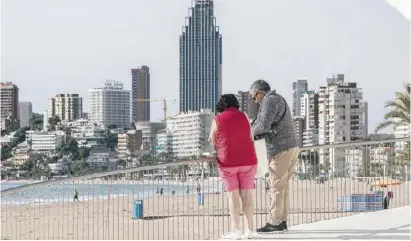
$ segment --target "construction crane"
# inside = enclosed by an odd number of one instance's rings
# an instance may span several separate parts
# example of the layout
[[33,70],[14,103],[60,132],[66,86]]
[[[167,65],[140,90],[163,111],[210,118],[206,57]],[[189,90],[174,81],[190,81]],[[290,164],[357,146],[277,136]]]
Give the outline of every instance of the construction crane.
[[163,112],[164,122],[167,118],[167,102],[170,101],[173,103],[177,102],[176,101],[176,99],[170,99],[172,100],[166,99],[164,96],[163,99],[136,99],[137,102],[163,102]]

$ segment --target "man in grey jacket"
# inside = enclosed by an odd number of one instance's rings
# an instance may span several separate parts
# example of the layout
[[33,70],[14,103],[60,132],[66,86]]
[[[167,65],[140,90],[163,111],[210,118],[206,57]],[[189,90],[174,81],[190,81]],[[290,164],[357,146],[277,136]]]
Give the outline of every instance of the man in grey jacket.
[[289,182],[292,177],[293,169],[298,158],[299,150],[296,138],[293,121],[289,106],[282,96],[271,90],[270,86],[265,80],[257,80],[252,85],[250,89],[250,94],[254,100],[260,104],[260,108],[256,119],[252,124],[252,129],[255,139],[265,138],[267,153],[269,159],[271,204],[270,209],[270,219],[265,226],[257,230],[258,233],[262,233],[279,232],[287,230],[288,208],[289,198]]

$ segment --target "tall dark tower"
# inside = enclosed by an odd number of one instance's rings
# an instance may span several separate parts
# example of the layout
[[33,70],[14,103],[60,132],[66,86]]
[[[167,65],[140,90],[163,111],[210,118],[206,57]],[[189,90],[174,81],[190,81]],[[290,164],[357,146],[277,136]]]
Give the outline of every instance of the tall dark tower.
[[150,98],[150,74],[149,67],[144,65],[135,69],[131,69],[132,77],[132,121],[150,121],[150,101],[148,101]]
[[191,8],[189,8],[189,15],[186,19],[186,22],[179,40],[180,46],[180,87],[179,91],[180,95],[180,112],[194,111],[198,111],[202,109],[211,109],[215,112],[215,106],[222,92],[222,37],[216,24],[216,19],[214,16],[214,4],[212,0],[194,0]]

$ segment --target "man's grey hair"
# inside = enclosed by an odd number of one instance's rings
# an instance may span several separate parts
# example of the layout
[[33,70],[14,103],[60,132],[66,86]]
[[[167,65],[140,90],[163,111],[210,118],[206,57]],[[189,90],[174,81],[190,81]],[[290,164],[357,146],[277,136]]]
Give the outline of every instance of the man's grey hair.
[[249,92],[251,93],[262,92],[266,93],[270,91],[271,91],[270,85],[264,80],[260,79],[255,81],[254,82],[251,86]]

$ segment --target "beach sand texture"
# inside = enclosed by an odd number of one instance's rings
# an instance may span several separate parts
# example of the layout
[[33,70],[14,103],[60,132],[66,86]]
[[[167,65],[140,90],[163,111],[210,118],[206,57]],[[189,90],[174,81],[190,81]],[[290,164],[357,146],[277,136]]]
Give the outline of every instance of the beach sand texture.
[[[198,205],[198,197],[196,193],[171,196],[156,196],[144,199],[144,218],[133,220],[133,200],[140,199],[137,195],[133,195],[86,201],[81,200],[86,194],[80,193],[80,203],[67,202],[67,200],[52,204],[33,205],[13,205],[1,203],[1,239],[132,239],[219,239],[221,235],[229,230],[230,223],[228,213],[228,207],[226,195],[222,194],[205,194],[203,207]],[[290,206],[289,225],[295,225],[357,214],[353,212],[337,212],[337,197],[352,193],[368,193],[366,182],[353,181],[346,179],[336,179],[318,185],[315,181],[293,181],[290,186]],[[255,203],[254,228],[261,226],[268,220],[267,212],[270,206],[270,197],[265,192],[263,182],[259,182],[254,193]],[[410,185],[409,182],[396,186],[376,189],[386,191],[394,191],[394,196],[390,208],[410,205]]]

